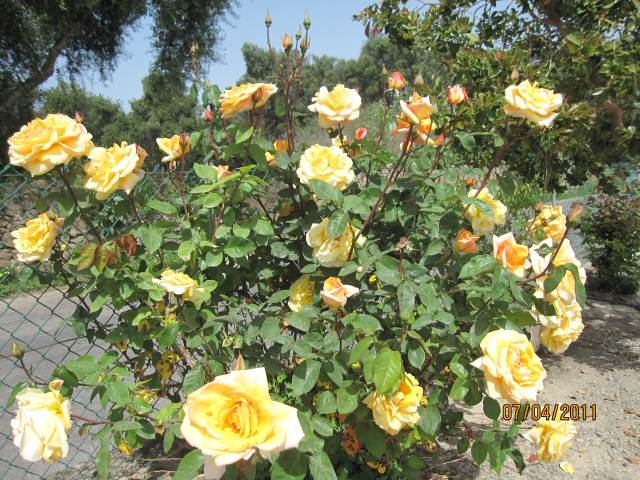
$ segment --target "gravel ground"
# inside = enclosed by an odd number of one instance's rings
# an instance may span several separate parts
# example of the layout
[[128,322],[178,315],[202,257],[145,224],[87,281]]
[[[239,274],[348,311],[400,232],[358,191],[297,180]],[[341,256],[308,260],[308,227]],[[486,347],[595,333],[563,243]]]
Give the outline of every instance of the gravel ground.
[[[617,298],[591,293],[584,314],[585,330],[580,338],[565,354],[558,356],[541,353],[548,375],[539,403],[583,403],[597,405],[597,419],[577,422],[578,434],[565,459],[576,469],[572,475],[562,471],[557,463],[552,464],[530,463],[521,477],[510,459],[504,466],[501,475],[491,472],[486,463],[478,469],[467,456],[426,473],[424,478],[433,480],[462,479],[552,480],[561,478],[612,480],[640,479],[640,363],[640,297]],[[111,476],[112,480],[129,480],[168,479],[176,464],[170,458],[159,461],[138,461],[116,454]],[[95,470],[90,462],[56,474],[50,480],[82,480],[95,477]],[[470,410],[469,422],[480,426],[487,423],[479,408]],[[525,458],[534,453],[533,447],[521,438],[517,441]],[[153,457],[155,452],[146,452],[144,457]]]

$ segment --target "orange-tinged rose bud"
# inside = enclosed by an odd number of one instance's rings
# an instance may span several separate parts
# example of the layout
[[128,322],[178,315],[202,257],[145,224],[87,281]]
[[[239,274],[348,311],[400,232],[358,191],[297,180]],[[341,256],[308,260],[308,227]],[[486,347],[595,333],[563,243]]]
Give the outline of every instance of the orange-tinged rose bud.
[[480,238],[480,236],[473,235],[470,231],[464,229],[459,231],[455,238],[454,243],[457,250],[462,253],[474,254],[478,252],[477,242]]
[[368,131],[366,128],[362,127],[360,128],[358,128],[355,133],[355,139],[359,141],[363,140],[367,135]]
[[453,87],[449,86],[448,89],[448,100],[449,104],[453,105],[457,105],[463,102],[468,101],[468,97],[467,92],[465,87],[458,85],[454,85]]
[[185,132],[182,132],[179,139],[181,145],[184,146],[189,145],[190,141],[189,135]]
[[287,52],[290,51],[293,45],[290,35],[286,32],[285,34],[282,41],[282,45],[283,49]]
[[471,187],[475,185],[476,184],[476,180],[472,178],[467,178],[469,179],[466,179],[465,183],[467,187]]
[[84,121],[83,115],[78,111],[76,111],[75,114],[74,118],[76,122],[82,124]]
[[274,141],[273,146],[276,152],[287,152],[288,150],[288,143],[286,140],[282,139],[278,139]]
[[583,210],[582,206],[578,205],[573,205],[571,210],[567,217],[567,220],[570,221],[574,220],[581,214]]
[[218,180],[220,180],[225,177],[231,175],[231,173],[228,166],[226,165],[218,165],[216,168],[217,172],[217,176]]
[[147,151],[138,144],[136,144],[136,152],[138,156],[140,162],[144,162],[148,154],[147,155]]
[[211,121],[213,118],[213,113],[210,106],[208,104],[202,113],[202,119],[206,122],[211,122]]
[[390,89],[399,90],[403,89],[406,84],[406,80],[402,74],[398,71],[394,71],[388,79],[388,85]]

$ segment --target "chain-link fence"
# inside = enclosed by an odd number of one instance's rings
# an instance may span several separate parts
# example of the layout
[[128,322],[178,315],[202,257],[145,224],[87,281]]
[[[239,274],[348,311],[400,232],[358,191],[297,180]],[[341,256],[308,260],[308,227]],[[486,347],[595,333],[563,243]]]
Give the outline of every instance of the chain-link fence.
[[[13,445],[10,422],[14,416],[15,406],[7,407],[6,401],[15,385],[26,380],[25,373],[11,353],[11,345],[14,340],[26,348],[25,361],[39,379],[48,379],[55,367],[64,361],[89,353],[99,354],[107,348],[99,342],[89,343],[86,338],[75,331],[69,321],[76,309],[86,307],[84,297],[66,297],[67,286],[62,275],[47,271],[47,266],[30,266],[16,263],[10,232],[24,225],[25,221],[37,215],[36,202],[45,195],[58,191],[63,187],[55,178],[49,177],[33,179],[25,172],[6,166],[0,170],[0,396],[3,400],[0,416],[0,478],[11,480],[43,478],[67,466],[91,459],[97,446],[88,437],[79,437],[77,428],[71,430],[69,439],[70,449],[68,456],[62,461],[52,465],[25,462],[20,456],[18,448]],[[136,188],[136,192],[143,192],[147,195],[168,195],[169,177],[160,170],[148,173]],[[81,392],[72,398],[73,413],[86,417],[101,418],[103,412],[97,400],[91,401],[88,392]],[[67,252],[91,236],[87,226],[78,219],[61,237],[68,246]],[[578,197],[553,199],[553,204],[562,204],[567,213],[573,203],[586,200],[585,193],[580,192]],[[578,257],[584,262],[586,257],[580,236],[572,231],[570,238]],[[105,305],[99,319],[101,324],[107,325],[116,319],[116,312]],[[125,223],[100,226],[107,238],[115,237]],[[116,212],[118,202],[124,201],[120,195],[115,195],[101,207]],[[34,275],[34,268],[39,268],[39,275]]]
[[[0,478],[10,480],[44,478],[69,465],[89,460],[97,447],[88,437],[79,437],[77,427],[71,430],[69,440],[69,454],[63,461],[50,465],[42,462],[30,463],[20,457],[18,448],[13,445],[10,423],[15,414],[15,406],[7,407],[7,401],[14,386],[26,380],[26,374],[11,353],[11,346],[14,341],[26,348],[25,363],[39,379],[48,379],[54,369],[63,362],[88,353],[99,355],[107,348],[99,342],[89,343],[86,338],[74,330],[68,321],[78,308],[86,308],[85,298],[76,296],[68,298],[64,274],[47,271],[47,266],[17,264],[12,246],[11,231],[23,226],[27,220],[37,215],[36,205],[39,199],[62,188],[61,182],[49,176],[31,179],[29,174],[7,165],[0,169],[0,397],[3,401],[0,416]],[[99,418],[104,415],[97,399],[91,401],[89,392],[80,392],[71,399],[73,412],[84,417]],[[169,180],[161,169],[148,173],[135,189],[154,195],[164,191]],[[85,223],[78,219],[60,237],[67,247],[67,252],[91,236]],[[116,311],[105,305],[99,318],[100,324],[107,325],[116,318]],[[115,236],[125,225],[121,223],[103,226],[105,236]],[[122,198],[116,195],[113,200],[105,202],[102,209],[114,209]]]

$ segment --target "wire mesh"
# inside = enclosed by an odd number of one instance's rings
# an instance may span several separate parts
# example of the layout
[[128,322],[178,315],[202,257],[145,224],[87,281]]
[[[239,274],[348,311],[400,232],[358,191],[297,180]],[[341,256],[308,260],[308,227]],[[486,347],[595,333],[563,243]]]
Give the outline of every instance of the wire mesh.
[[[17,264],[11,244],[9,232],[24,225],[25,221],[38,214],[34,206],[38,198],[62,188],[61,181],[51,176],[32,179],[27,173],[7,165],[0,169],[0,225],[5,233],[0,244],[0,348],[0,396],[1,402],[0,416],[0,478],[10,480],[45,478],[59,470],[91,459],[97,447],[90,438],[78,436],[78,428],[73,428],[69,435],[69,453],[65,459],[54,464],[27,462],[20,457],[19,450],[13,443],[10,422],[14,416],[16,406],[7,407],[7,400],[13,387],[27,378],[10,351],[13,340],[26,348],[25,362],[32,367],[34,375],[41,379],[48,379],[55,368],[63,362],[85,354],[101,355],[108,347],[99,341],[90,342],[84,337],[77,335],[67,321],[85,300],[82,296],[73,298],[66,294],[67,288],[62,278],[50,271],[50,281],[41,284],[34,282],[32,274],[36,269],[47,272],[47,266]],[[100,418],[105,415],[97,400],[91,401],[90,392],[78,390],[71,399],[73,412],[84,417]],[[135,190],[147,192],[149,196],[157,196],[165,191],[169,178],[161,169],[147,173]],[[61,237],[75,244],[91,238],[91,233],[82,222],[75,222]],[[117,313],[107,304],[100,313],[99,322],[106,326],[117,319]],[[126,225],[122,222],[101,226],[105,237],[115,236]],[[111,200],[104,202],[102,209],[114,209],[114,203],[124,201],[118,194]]]

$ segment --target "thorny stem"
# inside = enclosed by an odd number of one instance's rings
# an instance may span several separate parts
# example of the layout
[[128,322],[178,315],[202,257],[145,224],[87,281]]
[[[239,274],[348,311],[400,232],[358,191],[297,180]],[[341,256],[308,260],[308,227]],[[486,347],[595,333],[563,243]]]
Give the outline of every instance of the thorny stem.
[[557,247],[553,253],[548,263],[542,271],[531,278],[522,280],[521,283],[525,283],[536,280],[546,274],[553,264],[567,236],[569,228],[565,228],[564,233]]
[[102,425],[110,422],[103,420],[95,420],[75,414],[72,413],[70,416],[73,419],[75,419],[90,425]]
[[387,124],[387,119],[390,108],[390,102],[387,102],[385,97],[385,105],[382,124],[380,132],[377,140],[375,145],[373,153],[376,153],[379,148],[380,145],[385,133]]
[[362,227],[352,240],[351,246],[347,258],[350,259],[358,239],[362,235],[369,224],[373,219],[389,188],[394,181],[394,176],[403,161],[410,151],[410,146],[412,142],[413,126],[411,126],[408,133],[402,148],[402,152],[399,157],[395,165],[383,190],[368,215]]
[[56,169],[57,174],[58,173],[69,192],[82,218],[86,221],[90,228],[93,234],[101,245],[103,242],[100,233],[87,215],[85,215],[84,211],[80,206],[77,198],[75,194],[65,173],[60,169]]
[[142,220],[138,212],[137,208],[135,204],[135,201],[132,194],[128,193],[126,194],[130,202],[132,209],[133,212],[139,223],[142,223]]

